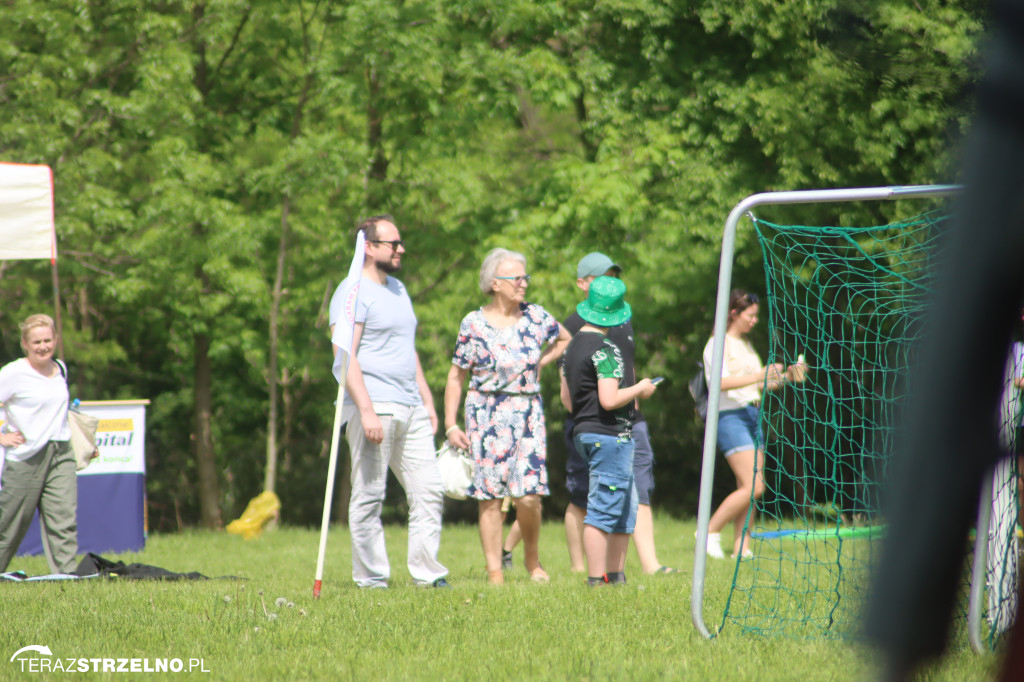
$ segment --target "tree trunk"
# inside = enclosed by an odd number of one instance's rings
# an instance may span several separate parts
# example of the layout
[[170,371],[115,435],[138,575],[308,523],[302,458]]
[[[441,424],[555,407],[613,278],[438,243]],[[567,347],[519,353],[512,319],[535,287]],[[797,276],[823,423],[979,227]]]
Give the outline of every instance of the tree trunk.
[[199,496],[201,519],[204,527],[214,529],[222,527],[221,511],[219,507],[219,487],[212,436],[212,375],[209,355],[210,339],[206,333],[197,333],[194,337],[194,359],[195,375],[194,379],[195,425],[194,444],[199,486]]
[[[279,326],[280,310],[284,292],[283,281],[288,247],[291,194],[285,193],[282,200],[281,221],[281,229],[272,294],[269,322],[268,397],[269,401],[267,431],[266,466],[265,471],[264,490],[274,492],[276,483],[278,452],[279,387],[281,383],[278,377],[279,369]],[[307,71],[294,113],[290,139],[295,140],[301,132],[304,108],[314,81],[314,72]],[[304,24],[303,31],[308,27]]]
[[384,113],[380,110],[381,85],[378,74],[375,68],[369,68],[366,75],[368,92],[367,107],[367,145],[372,155],[372,160],[365,179],[367,200],[369,210],[377,212],[387,199],[384,195],[384,183],[387,177],[388,160],[383,147],[383,123]]
[[[220,507],[219,484],[212,435],[212,373],[209,356],[210,338],[208,332],[201,332],[194,335],[194,452],[197,470],[201,521],[204,527],[214,529],[222,527],[222,519]],[[209,95],[208,70],[206,55],[206,45],[197,33],[193,41],[196,57],[194,80],[197,89],[204,99]],[[205,3],[197,3],[192,10],[193,27],[198,27],[203,23],[205,15]],[[201,290],[205,293],[209,288],[209,281],[201,266],[197,266],[195,276],[202,284]],[[201,225],[195,225],[193,231],[197,238],[204,237]]]
[[289,228],[290,196],[286,194],[283,199],[281,219],[281,230],[269,318],[268,398],[269,402],[267,428],[266,461],[264,484],[264,491],[275,492],[278,452],[277,430],[279,401],[278,359],[279,347],[279,320],[281,301],[283,294],[283,280],[287,249]]

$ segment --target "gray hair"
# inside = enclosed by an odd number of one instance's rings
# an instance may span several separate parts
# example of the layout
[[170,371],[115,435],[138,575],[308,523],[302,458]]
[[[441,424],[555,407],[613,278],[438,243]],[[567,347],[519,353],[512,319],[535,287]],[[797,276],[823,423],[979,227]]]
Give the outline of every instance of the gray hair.
[[493,294],[492,287],[492,282],[496,275],[497,270],[503,262],[510,260],[519,261],[526,268],[527,264],[526,257],[521,253],[498,247],[491,250],[485,257],[481,267],[479,285],[482,292],[489,295]]

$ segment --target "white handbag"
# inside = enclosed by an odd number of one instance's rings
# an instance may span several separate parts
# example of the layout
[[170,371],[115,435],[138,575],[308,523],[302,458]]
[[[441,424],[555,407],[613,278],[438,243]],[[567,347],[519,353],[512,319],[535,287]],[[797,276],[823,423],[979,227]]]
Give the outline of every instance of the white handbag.
[[472,484],[475,468],[475,462],[466,451],[455,448],[446,440],[436,454],[437,464],[440,471],[444,489],[444,493],[447,497],[458,500],[466,500],[468,487]]
[[82,413],[76,408],[71,408],[68,413],[68,422],[71,434],[70,442],[76,461],[76,468],[80,471],[88,466],[94,458],[98,457],[99,453],[96,443],[96,434],[100,418]]
[[[96,435],[100,418],[80,412],[79,402],[76,398],[70,405],[67,416],[70,433],[70,446],[76,461],[76,469],[80,471],[87,467],[100,454],[96,444]],[[62,361],[55,360],[59,370],[66,383],[68,376],[66,368]]]

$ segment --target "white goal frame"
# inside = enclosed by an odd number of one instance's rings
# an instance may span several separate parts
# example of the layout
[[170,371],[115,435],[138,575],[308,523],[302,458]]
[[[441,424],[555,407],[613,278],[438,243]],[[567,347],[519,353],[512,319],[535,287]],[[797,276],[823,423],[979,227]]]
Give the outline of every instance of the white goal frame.
[[736,233],[740,219],[754,208],[760,206],[868,201],[886,201],[948,197],[960,191],[960,185],[919,185],[865,188],[831,189],[759,193],[749,196],[736,205],[728,217],[723,233],[715,314],[713,352],[710,373],[708,407],[705,427],[691,602],[691,616],[693,624],[700,634],[709,639],[715,635],[708,628],[704,619],[704,594],[707,560],[706,548],[711,509],[711,498],[714,474],[725,333],[728,319],[728,304],[731,286]]

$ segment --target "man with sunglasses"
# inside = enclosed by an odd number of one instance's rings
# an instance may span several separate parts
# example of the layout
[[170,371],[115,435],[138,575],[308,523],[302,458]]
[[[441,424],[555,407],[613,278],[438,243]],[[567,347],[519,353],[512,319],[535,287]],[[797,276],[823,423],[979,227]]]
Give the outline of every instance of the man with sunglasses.
[[[391,275],[399,271],[405,247],[392,217],[383,215],[365,219],[356,230],[365,236],[365,258],[356,306],[352,349],[346,379],[346,396],[342,414],[352,462],[349,514],[352,548],[353,579],[360,588],[386,588],[391,574],[380,516],[384,501],[387,471],[389,466],[405,490],[409,504],[407,568],[415,583],[425,586],[446,587],[447,569],[437,561],[442,520],[443,486],[435,458],[434,436],[438,422],[433,402],[414,344],[417,320],[404,285]],[[341,283],[330,302],[330,324],[333,337],[335,323],[342,319],[347,280]]]
[[[654,457],[646,421],[638,409],[634,406],[632,435],[635,443],[634,460],[634,476],[639,502],[635,526],[632,536],[644,574],[675,573],[676,569],[663,566],[657,557],[653,531],[653,519],[650,502],[654,487],[653,469]],[[565,514],[565,529],[572,570],[579,572],[585,570],[583,546],[583,522],[586,515],[589,480],[587,463],[575,448],[572,435],[573,423],[567,418],[565,425],[565,437],[567,452],[567,469],[566,486],[571,499]],[[591,252],[578,262],[576,285],[586,298],[592,281],[603,275],[618,277],[622,269],[602,252]],[[636,381],[634,364],[635,344],[632,323],[628,321],[607,329],[607,337],[621,350],[624,367],[623,389],[632,386]],[[585,323],[575,310],[562,324],[574,336]]]

